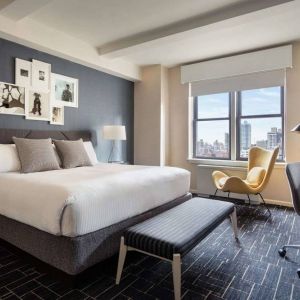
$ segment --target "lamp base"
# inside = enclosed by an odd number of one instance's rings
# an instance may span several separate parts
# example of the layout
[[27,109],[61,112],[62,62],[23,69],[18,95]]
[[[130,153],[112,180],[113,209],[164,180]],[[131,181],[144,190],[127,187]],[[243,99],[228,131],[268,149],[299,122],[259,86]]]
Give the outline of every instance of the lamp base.
[[124,161],[115,161],[112,160],[108,161],[108,163],[117,164],[126,164],[126,162]]

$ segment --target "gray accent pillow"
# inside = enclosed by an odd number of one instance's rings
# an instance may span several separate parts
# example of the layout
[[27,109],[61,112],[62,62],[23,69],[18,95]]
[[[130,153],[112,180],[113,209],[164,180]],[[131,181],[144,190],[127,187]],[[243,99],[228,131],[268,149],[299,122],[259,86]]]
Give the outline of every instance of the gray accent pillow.
[[31,139],[19,138],[13,137],[13,140],[16,146],[18,154],[21,164],[21,173],[27,173],[45,171],[52,170],[56,170],[60,169],[59,164],[57,159],[50,139]]
[[85,166],[92,166],[92,164],[88,155],[85,149],[82,139],[75,141],[73,141],[55,140],[54,143],[59,156],[62,162],[62,166],[66,169]]

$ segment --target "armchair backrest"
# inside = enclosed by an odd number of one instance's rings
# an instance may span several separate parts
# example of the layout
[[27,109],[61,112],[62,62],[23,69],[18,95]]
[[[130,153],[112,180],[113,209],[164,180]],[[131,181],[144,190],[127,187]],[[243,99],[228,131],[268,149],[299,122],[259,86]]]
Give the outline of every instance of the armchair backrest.
[[248,172],[254,167],[259,167],[264,168],[266,172],[264,178],[261,183],[259,187],[259,189],[263,189],[268,182],[270,178],[273,169],[279,152],[279,147],[276,147],[272,150],[268,150],[258,147],[254,147],[250,148],[249,152],[248,161]]

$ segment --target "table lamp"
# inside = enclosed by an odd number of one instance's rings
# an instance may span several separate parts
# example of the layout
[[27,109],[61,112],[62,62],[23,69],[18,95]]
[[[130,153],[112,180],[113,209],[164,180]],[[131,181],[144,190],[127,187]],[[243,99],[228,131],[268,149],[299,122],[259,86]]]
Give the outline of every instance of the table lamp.
[[300,133],[300,123],[299,123],[290,131],[293,132]]
[[103,126],[103,138],[107,140],[111,140],[112,141],[112,145],[109,157],[108,158],[108,163],[122,163],[122,161],[116,161],[112,160],[113,155],[115,151],[117,151],[116,141],[119,140],[126,140],[126,131],[125,126],[119,125],[105,125],[107,126]]

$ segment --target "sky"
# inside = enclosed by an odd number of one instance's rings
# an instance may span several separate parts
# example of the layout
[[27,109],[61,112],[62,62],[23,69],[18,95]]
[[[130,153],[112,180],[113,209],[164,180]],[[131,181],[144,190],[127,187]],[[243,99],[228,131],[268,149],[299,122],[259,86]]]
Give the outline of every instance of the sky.
[[[280,113],[280,98],[281,92],[280,87],[273,87],[261,89],[242,91],[242,115],[255,115]],[[229,113],[229,97],[227,93],[217,94],[198,97],[198,118],[207,118],[228,117]],[[198,122],[198,140],[202,138],[206,142],[212,143],[217,139],[224,143],[225,132],[229,132],[228,121],[211,121],[207,122],[203,121],[204,122]],[[281,128],[281,118],[267,118],[265,119],[246,119],[251,125],[252,134],[251,135],[253,144],[258,140],[265,140],[267,137],[267,133],[273,127]]]

